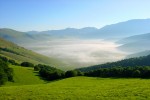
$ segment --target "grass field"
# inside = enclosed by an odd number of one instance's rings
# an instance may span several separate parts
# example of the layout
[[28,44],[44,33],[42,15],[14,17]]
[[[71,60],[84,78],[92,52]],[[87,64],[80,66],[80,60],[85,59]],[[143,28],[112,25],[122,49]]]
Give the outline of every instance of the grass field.
[[70,78],[52,82],[50,83],[45,84],[29,85],[16,86],[0,87],[0,100],[149,100],[150,98],[150,80],[148,79],[120,79],[102,78],[82,77],[72,77],[74,78]]
[[37,72],[33,70],[35,69],[26,67],[16,66],[10,65],[11,69],[12,67],[14,71],[14,82],[7,82],[5,86],[9,86],[24,85],[39,84],[41,84],[46,83],[46,82],[39,78],[41,77],[38,76],[38,72]]

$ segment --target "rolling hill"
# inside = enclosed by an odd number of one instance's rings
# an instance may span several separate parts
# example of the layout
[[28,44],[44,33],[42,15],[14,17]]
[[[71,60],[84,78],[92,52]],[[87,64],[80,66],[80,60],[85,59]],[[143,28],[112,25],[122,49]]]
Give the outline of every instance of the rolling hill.
[[34,64],[39,64],[39,63],[43,64],[47,64],[53,66],[61,68],[63,68],[64,64],[62,62],[55,59],[54,59],[41,55],[30,50],[28,50],[15,44],[5,40],[4,39],[0,38],[0,55],[3,56],[7,57],[11,59],[15,60],[20,63],[26,61],[30,62]]

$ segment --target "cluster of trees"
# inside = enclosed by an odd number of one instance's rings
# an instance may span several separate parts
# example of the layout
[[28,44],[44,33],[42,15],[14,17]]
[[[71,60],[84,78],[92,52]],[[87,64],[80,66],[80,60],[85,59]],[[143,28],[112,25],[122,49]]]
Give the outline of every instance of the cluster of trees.
[[34,70],[39,71],[39,74],[42,78],[51,81],[49,80],[54,80],[66,78],[71,77],[79,76],[83,75],[83,73],[79,71],[75,70],[74,70],[67,71],[65,72],[59,69],[46,65],[39,64],[35,66],[34,69]]
[[4,61],[5,62],[11,63],[13,65],[21,65],[19,64],[14,60],[6,58],[8,57],[0,56],[0,59]]
[[118,66],[125,67],[132,66],[130,67],[143,66],[150,66],[150,55],[146,56],[134,58],[126,59],[120,61],[108,63],[97,65],[83,68],[77,69],[83,72],[91,71],[92,70],[96,70],[102,68],[110,68]]
[[13,81],[13,69],[8,67],[8,66],[7,62],[6,62],[1,59],[0,60],[0,85],[4,84],[6,81]]
[[85,73],[85,76],[98,77],[119,77],[117,78],[122,77],[120,78],[124,77],[127,78],[132,77],[136,78],[134,77],[139,78],[150,78],[150,67],[148,66],[144,66],[146,67],[120,67],[106,68],[101,68],[97,70],[90,71]]

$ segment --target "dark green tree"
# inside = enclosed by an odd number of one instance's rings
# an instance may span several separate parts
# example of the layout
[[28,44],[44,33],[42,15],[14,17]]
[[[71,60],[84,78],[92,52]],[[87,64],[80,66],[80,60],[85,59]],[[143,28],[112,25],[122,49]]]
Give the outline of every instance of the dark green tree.
[[29,62],[23,62],[22,61],[21,66],[28,67],[34,67],[34,64],[33,64]]

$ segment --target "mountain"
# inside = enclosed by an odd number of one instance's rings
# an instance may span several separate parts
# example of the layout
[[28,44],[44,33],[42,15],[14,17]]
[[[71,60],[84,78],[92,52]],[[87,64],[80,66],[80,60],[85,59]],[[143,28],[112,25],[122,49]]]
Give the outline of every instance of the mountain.
[[118,49],[120,49],[120,50],[133,53],[138,52],[142,52],[146,50],[150,50],[149,43],[150,45],[150,33],[145,34],[137,35],[125,38],[117,42],[117,43],[122,44],[124,45],[119,46]]
[[54,59],[41,55],[30,50],[28,50],[13,43],[5,40],[1,38],[0,39],[0,56],[4,56],[9,58],[15,60],[20,63],[26,61],[36,64],[45,64],[57,67],[62,67],[65,65],[62,62],[55,59]]
[[130,20],[113,24],[109,25],[107,25],[99,29],[92,27],[87,27],[79,29],[73,28],[68,28],[60,30],[53,30],[43,31],[39,32],[37,31],[21,32],[10,29],[5,28],[1,29],[0,30],[0,37],[4,38],[10,41],[17,43],[31,42],[35,42],[41,40],[46,40],[58,38],[76,38],[89,39],[93,38],[100,39],[108,39],[106,40],[114,39],[118,39],[127,37],[135,35],[143,34],[144,33],[149,33],[150,31],[150,27],[149,29],[150,23],[150,19],[132,19],[134,20]]
[[95,34],[99,34],[99,37],[108,38],[115,38],[126,37],[136,35],[145,33],[149,33],[150,31],[150,27],[149,29],[150,23],[150,19],[132,19],[134,20],[130,20],[123,22],[117,23],[115,24],[107,25],[98,30]]
[[91,38],[108,39],[118,39],[127,37],[135,35],[143,34],[144,33],[149,33],[150,31],[150,27],[149,29],[150,23],[150,19],[132,19],[134,20],[130,20],[113,24],[109,25],[107,25],[99,29],[92,27],[87,27],[79,29],[72,28],[68,28],[60,30],[53,30],[37,32],[38,31],[33,31],[27,32],[28,34],[37,35],[43,34],[44,35],[49,35],[50,37],[57,38],[89,38],[87,39]]
[[115,62],[112,62],[98,65],[90,66],[91,67],[79,68],[78,70],[85,72],[92,71],[93,70],[97,70],[101,68],[105,68],[120,67],[130,67],[145,66],[150,66],[150,55],[147,56],[139,57],[126,59]]
[[32,34],[39,36],[40,35],[44,35],[48,36],[52,38],[88,38],[95,37],[93,33],[97,31],[99,29],[97,29],[93,27],[87,27],[79,29],[73,28],[68,28],[60,30],[51,30],[38,32],[34,31],[26,32],[31,35],[31,34],[34,35]]
[[144,51],[136,53],[131,54],[125,57],[127,58],[131,58],[144,56],[150,55],[150,50],[145,50],[147,51]]

